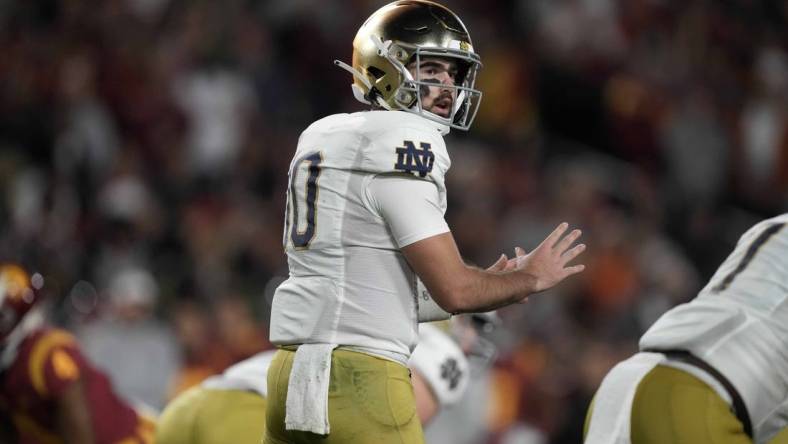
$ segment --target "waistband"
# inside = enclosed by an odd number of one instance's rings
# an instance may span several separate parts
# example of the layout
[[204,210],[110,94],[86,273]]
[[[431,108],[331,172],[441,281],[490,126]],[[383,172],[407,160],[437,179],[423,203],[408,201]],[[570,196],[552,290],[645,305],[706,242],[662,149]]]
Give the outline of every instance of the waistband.
[[[398,353],[382,350],[356,346],[340,345],[334,350],[343,350],[360,353],[375,357],[392,361],[407,367],[409,359],[409,357]],[[300,344],[290,344],[286,345],[279,345],[278,348],[290,351],[296,351]]]

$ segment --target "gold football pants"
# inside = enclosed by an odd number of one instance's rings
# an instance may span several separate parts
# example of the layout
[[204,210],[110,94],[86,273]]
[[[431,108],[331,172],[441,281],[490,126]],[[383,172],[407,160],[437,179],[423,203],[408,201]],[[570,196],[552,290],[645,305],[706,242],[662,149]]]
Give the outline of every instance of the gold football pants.
[[[630,435],[632,444],[751,444],[752,440],[745,433],[742,424],[731,410],[730,406],[709,386],[689,373],[668,366],[658,365],[642,379],[637,387],[631,410]],[[788,432],[784,431],[770,441],[769,444],[788,444]],[[593,406],[593,401],[587,413],[584,434],[588,432]]]
[[156,432],[156,444],[224,444],[228,443],[239,444],[260,444],[265,426],[266,399],[258,394],[250,391],[208,389],[201,387],[194,387],[175,398],[165,409],[159,419]]
[[415,409],[415,400],[409,371],[406,367],[395,362],[337,348],[332,354],[328,401],[328,412],[330,428],[330,435],[319,435],[307,432],[285,430],[285,409],[289,377],[295,355],[295,351],[279,350],[274,358],[268,374],[268,405],[265,436],[262,444],[305,444],[310,443],[333,444],[345,443],[362,444],[424,444],[422,428]]

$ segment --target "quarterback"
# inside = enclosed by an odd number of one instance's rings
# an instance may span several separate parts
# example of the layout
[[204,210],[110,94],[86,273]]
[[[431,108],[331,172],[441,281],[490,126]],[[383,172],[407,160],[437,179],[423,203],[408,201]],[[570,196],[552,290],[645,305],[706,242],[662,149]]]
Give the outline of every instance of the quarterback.
[[[156,444],[224,444],[230,436],[235,444],[259,444],[264,431],[267,389],[266,378],[275,351],[264,351],[231,367],[222,374],[209,378],[199,386],[191,389],[174,399],[165,409],[157,421]],[[468,384],[470,376],[467,359],[457,344],[439,328],[430,324],[424,324],[420,330],[420,341],[409,362],[413,377],[419,419],[426,424],[440,409],[451,405],[459,400]]]
[[757,223],[743,235],[733,251],[694,300],[669,310],[640,339],[640,352],[612,369],[600,386],[587,416],[585,444],[645,444],[670,443],[716,444],[739,443],[788,443],[788,213]]
[[413,0],[392,2],[371,15],[354,38],[352,66],[335,62],[353,74],[354,97],[372,107],[372,111],[328,116],[312,124],[302,133],[290,168],[284,239],[290,278],[278,287],[272,304],[270,340],[279,347],[268,374],[265,444],[318,442],[331,443],[423,443],[407,361],[418,340],[418,322],[457,313],[482,312],[525,300],[529,295],[546,289],[583,269],[582,265],[567,265],[586,248],[574,243],[580,235],[579,229],[565,235],[568,225],[563,223],[532,252],[501,259],[490,269],[484,270],[464,264],[444,217],[447,199],[444,177],[451,163],[443,138],[450,128],[469,129],[482,93],[473,87],[480,63],[465,26],[452,11],[434,2]]
[[3,263],[0,267],[0,312],[3,322],[0,326],[0,338],[2,342],[0,384],[0,442],[18,442],[24,444],[74,443],[85,444],[135,443],[153,443],[155,425],[153,421],[133,409],[115,394],[107,377],[86,360],[73,336],[63,330],[46,326],[39,307],[33,307],[40,301],[43,278],[37,273],[31,278],[20,266]]

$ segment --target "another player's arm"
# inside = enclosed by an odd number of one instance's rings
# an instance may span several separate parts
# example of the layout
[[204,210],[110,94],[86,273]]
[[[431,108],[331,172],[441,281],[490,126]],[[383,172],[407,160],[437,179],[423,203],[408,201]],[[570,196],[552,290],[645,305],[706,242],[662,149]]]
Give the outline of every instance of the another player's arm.
[[84,392],[84,385],[81,380],[77,380],[64,389],[57,399],[57,415],[59,435],[64,438],[65,443],[84,444],[91,444],[95,443],[87,399]]
[[438,412],[440,408],[440,403],[436,396],[430,388],[428,381],[417,371],[414,370],[411,377],[416,404],[416,410],[422,425],[427,425]]
[[422,280],[438,304],[445,310],[452,313],[475,312],[485,312],[523,300],[530,295],[550,288],[569,276],[580,272],[584,269],[583,265],[566,265],[586,249],[584,244],[572,246],[581,234],[580,230],[575,230],[563,237],[569,225],[562,223],[533,251],[515,258],[508,271],[483,270],[466,264],[462,259],[451,232],[442,233],[405,246],[401,250],[412,268]]

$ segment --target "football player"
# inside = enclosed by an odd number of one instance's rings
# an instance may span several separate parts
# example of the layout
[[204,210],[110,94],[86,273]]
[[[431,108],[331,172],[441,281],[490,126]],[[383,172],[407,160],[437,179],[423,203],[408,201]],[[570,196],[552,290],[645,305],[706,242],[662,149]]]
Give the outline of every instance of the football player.
[[115,394],[107,377],[85,359],[74,337],[66,331],[46,326],[41,307],[37,305],[41,298],[44,281],[40,274],[29,275],[23,268],[14,264],[0,264],[0,339],[2,346],[0,357],[0,416],[6,420],[5,434],[0,442],[101,444],[120,443],[153,443],[155,425],[152,420],[135,411]]
[[758,223],[744,234],[733,251],[694,300],[669,310],[640,339],[640,352],[612,369],[604,379],[593,401],[587,418],[585,443],[649,444],[666,443],[720,444],[735,443],[788,443],[788,299],[788,213]]
[[[156,444],[224,444],[230,436],[235,444],[259,444],[264,431],[267,388],[266,379],[275,350],[262,352],[227,369],[222,375],[211,377],[198,386],[188,390],[173,400],[164,410],[158,420],[156,434]],[[467,359],[457,344],[445,333],[435,325],[425,324],[420,327],[420,341],[409,362],[411,370],[419,419],[425,424],[442,408],[453,404],[461,397],[469,381],[469,371]]]
[[520,301],[583,270],[583,265],[567,265],[586,247],[574,244],[580,235],[579,229],[565,235],[568,225],[562,223],[539,247],[508,262],[504,255],[499,262],[507,267],[487,270],[465,265],[444,217],[446,198],[444,178],[451,162],[443,138],[450,128],[469,129],[482,93],[473,87],[481,62],[463,22],[449,9],[430,1],[394,1],[375,12],[360,28],[354,40],[352,66],[335,62],[353,74],[354,97],[372,107],[372,111],[333,115],[314,122],[301,135],[290,167],[284,240],[291,275],[274,293],[269,338],[279,348],[268,374],[265,444],[314,442],[333,443],[420,443],[423,438],[407,367],[408,359],[418,340],[418,322],[454,313],[483,312]]

